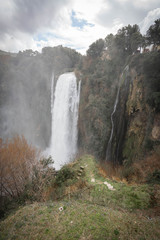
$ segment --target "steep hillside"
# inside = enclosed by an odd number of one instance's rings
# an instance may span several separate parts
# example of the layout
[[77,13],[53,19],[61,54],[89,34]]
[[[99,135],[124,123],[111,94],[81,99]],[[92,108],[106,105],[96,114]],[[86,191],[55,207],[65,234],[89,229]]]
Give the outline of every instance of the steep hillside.
[[[115,163],[123,163],[124,166],[128,168],[133,164],[138,164],[142,167],[144,164],[146,167],[146,173],[150,169],[150,173],[159,170],[160,166],[160,154],[159,150],[160,146],[160,118],[159,111],[160,91],[159,82],[160,72],[159,68],[160,60],[160,54],[157,52],[152,52],[147,54],[140,54],[132,57],[128,63],[128,69],[125,77],[123,76],[124,79],[120,80],[121,82],[119,97],[117,107],[114,116],[114,129],[111,150],[109,157],[109,160]],[[140,178],[142,172],[138,174]],[[152,171],[149,166],[152,165]]]
[[160,53],[156,51],[151,53],[137,54],[127,57],[124,64],[121,68],[117,63],[117,59],[109,59],[108,55],[101,52],[100,56],[95,58],[87,57],[83,63],[83,67],[81,71],[82,84],[80,108],[79,129],[79,136],[80,146],[83,151],[94,153],[100,159],[105,159],[110,162],[115,166],[120,164],[128,168],[134,163],[140,162],[141,166],[144,164],[143,160],[147,160],[149,165],[153,158],[155,165],[153,171],[159,169],[160,165],[159,161],[160,157],[159,147],[160,143],[160,118],[159,114],[160,98],[160,90],[159,86],[160,72],[159,68],[160,62]]
[[93,58],[88,56],[84,59],[82,68],[80,69],[80,73],[76,75],[82,80],[81,87],[81,93],[79,115],[79,146],[82,151],[93,154],[99,158],[104,159],[106,154],[106,149],[109,138],[111,126],[110,117],[116,95],[118,80],[120,72],[119,66],[116,65],[114,61],[107,59],[102,59],[101,57]]
[[159,106],[160,100],[160,83],[159,85],[160,73],[159,65],[160,63],[160,53],[157,52],[153,53],[141,55],[132,59],[130,66],[130,73],[131,77],[129,93],[128,99],[126,105],[126,114],[128,119],[128,123],[127,130],[125,138],[125,143],[123,153],[123,157],[127,159],[132,162],[134,160],[144,159],[148,154],[160,154],[158,150],[160,143],[160,110]]

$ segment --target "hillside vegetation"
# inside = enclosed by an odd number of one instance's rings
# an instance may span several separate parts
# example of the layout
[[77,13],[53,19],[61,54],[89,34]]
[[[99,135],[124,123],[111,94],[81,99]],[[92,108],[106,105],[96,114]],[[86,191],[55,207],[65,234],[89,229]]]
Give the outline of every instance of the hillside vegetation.
[[[65,240],[78,239],[113,239],[160,239],[160,234],[159,227],[160,221],[159,217],[155,214],[157,205],[158,197],[158,187],[156,194],[153,190],[153,187],[148,185],[128,185],[123,182],[119,182],[108,179],[101,174],[98,166],[92,156],[84,156],[71,164],[63,167],[57,175],[56,188],[52,186],[49,193],[47,202],[35,203],[19,207],[17,210],[12,213],[5,219],[0,222],[0,240],[14,239],[18,240],[23,239],[61,239]],[[58,178],[63,173],[66,179]],[[63,172],[71,172],[66,176]],[[53,193],[57,191],[56,197]]]
[[[160,70],[159,66],[160,62],[160,54],[158,50],[159,42],[158,38],[159,34],[158,27],[160,23],[158,19],[148,30],[146,36],[142,36],[137,25],[129,25],[118,30],[116,35],[110,34],[104,40],[100,39],[91,44],[87,52],[87,56],[83,59],[82,64],[77,72],[77,77],[82,80],[82,84],[79,115],[79,147],[82,152],[90,153],[103,162],[103,166],[110,175],[108,168],[108,164],[115,168],[123,167],[126,179],[129,180],[133,179],[138,181],[145,182],[149,176],[156,176],[159,182],[160,170],[160,124],[160,115],[159,111],[160,101]],[[151,52],[146,46],[153,43]],[[113,137],[110,142],[111,132]]]

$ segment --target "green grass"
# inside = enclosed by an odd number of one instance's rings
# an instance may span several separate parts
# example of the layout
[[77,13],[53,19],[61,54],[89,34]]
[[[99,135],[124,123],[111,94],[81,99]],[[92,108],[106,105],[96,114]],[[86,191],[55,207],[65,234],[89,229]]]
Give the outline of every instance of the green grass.
[[[78,169],[81,165],[86,167],[85,168],[85,176],[83,176],[83,178],[91,188],[89,192],[86,193],[88,194],[83,193],[82,198],[88,201],[106,206],[110,205],[108,206],[119,208],[124,208],[129,210],[140,209],[145,209],[149,207],[150,207],[151,199],[150,200],[152,189],[152,188],[147,185],[135,185],[129,186],[122,182],[118,182],[107,179],[100,175],[98,170],[98,166],[92,156],[85,156],[76,163],[73,167],[73,168]],[[114,187],[115,191],[113,191],[109,190],[107,186],[103,183],[106,181],[109,183]],[[95,178],[95,183],[91,183],[91,178]],[[77,194],[76,197],[78,198]],[[81,197],[81,192],[80,195]]]
[[[74,171],[77,172],[81,165],[85,167],[84,171],[78,180],[76,177],[70,184],[77,184],[82,181],[86,184],[81,188],[73,192],[69,195],[65,195],[62,200],[56,201],[51,200],[45,203],[35,203],[24,207],[20,207],[17,211],[10,214],[7,218],[0,222],[0,240],[73,240],[116,240],[120,239],[129,240],[156,240],[160,239],[160,218],[156,217],[150,219],[144,210],[150,207],[152,189],[146,185],[127,185],[123,183],[110,180],[103,177],[99,174],[98,167],[92,156],[85,156],[68,166]],[[114,191],[109,190],[103,181],[106,181],[114,187]],[[69,184],[69,179],[68,182],[61,187],[65,189]],[[91,182],[91,178],[95,178],[95,182]],[[60,207],[64,207],[62,211],[59,210]]]
[[[136,214],[125,211],[120,211],[109,208],[78,201],[72,201],[55,202],[48,204],[47,203],[41,204],[36,203],[19,209],[15,214],[10,216],[1,223],[0,231],[1,229],[1,240],[10,239],[20,240],[25,239],[35,240],[46,239],[72,240],[77,239],[102,239],[141,239],[159,239],[160,235],[159,224],[160,222],[156,219],[150,220],[145,217],[135,215]],[[59,207],[64,206],[66,207],[63,211],[59,211]],[[43,212],[43,214],[39,214],[39,212]]]

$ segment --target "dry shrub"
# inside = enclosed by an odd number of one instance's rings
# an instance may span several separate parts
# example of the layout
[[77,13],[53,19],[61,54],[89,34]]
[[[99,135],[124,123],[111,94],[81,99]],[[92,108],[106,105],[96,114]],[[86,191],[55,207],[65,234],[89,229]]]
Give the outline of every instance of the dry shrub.
[[141,182],[145,182],[146,181],[148,176],[152,174],[157,170],[159,170],[160,172],[160,156],[157,154],[155,153],[150,156],[146,157],[147,158],[141,161],[137,162],[136,161],[133,165],[134,173],[132,177],[132,178]]
[[12,139],[3,144],[1,140],[0,149],[0,177],[1,175],[0,184],[0,194],[1,196],[5,196],[7,195],[11,197],[15,197],[20,195],[24,189],[24,187],[27,181],[31,178],[33,170],[33,168],[37,162],[39,156],[39,152],[34,148],[30,145],[27,142],[24,137],[22,137],[16,136]]
[[11,140],[4,143],[0,140],[0,197],[9,197],[10,199],[17,198],[30,198],[34,199],[39,200],[41,199],[42,193],[45,189],[46,185],[50,182],[53,177],[53,169],[48,167],[48,162],[46,165],[47,159],[40,159],[40,151],[34,147],[28,144],[26,140],[23,136],[21,137],[17,135]]
[[125,181],[124,178],[125,178],[122,173],[123,171],[123,166],[118,165],[114,166],[111,162],[101,162],[99,169],[99,171],[102,176],[111,178],[111,179],[119,181],[119,180],[121,181]]
[[40,161],[39,160],[38,165],[34,166],[33,170],[32,181],[27,185],[26,186],[27,193],[30,199],[32,199],[32,197],[34,197],[33,199],[39,201],[44,201],[48,200],[48,194],[51,190],[52,192],[54,191],[53,184],[54,186],[55,174],[55,170],[51,165],[50,167],[51,163],[53,166],[53,161],[51,157],[47,158],[42,157]]
[[119,165],[115,166],[110,162],[101,162],[99,169],[100,174],[106,177],[113,178],[111,179],[121,181],[128,182],[133,182],[144,183],[148,181],[148,176],[152,177],[152,173],[153,175],[155,171],[156,172],[159,174],[160,170],[160,158],[159,154],[155,153],[138,162],[133,163],[131,166],[121,166]]

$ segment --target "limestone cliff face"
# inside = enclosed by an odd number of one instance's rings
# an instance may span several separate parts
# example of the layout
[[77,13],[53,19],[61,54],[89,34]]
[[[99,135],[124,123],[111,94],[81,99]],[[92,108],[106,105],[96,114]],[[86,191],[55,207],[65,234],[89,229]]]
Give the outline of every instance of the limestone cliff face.
[[113,120],[111,134],[113,130],[113,135],[111,141],[108,143],[106,160],[112,162],[114,165],[121,164],[128,166],[137,161],[142,160],[154,154],[158,155],[160,160],[160,119],[159,106],[158,104],[160,100],[159,90],[159,81],[160,71],[157,65],[157,61],[159,61],[159,57],[158,53],[153,53],[153,54],[133,56],[128,63],[128,68],[123,72],[119,78],[119,83],[120,87],[119,92],[118,101],[115,112],[112,116],[112,122]]
[[[155,111],[155,109],[148,105],[147,100],[146,102],[147,96],[147,87],[145,81],[146,75],[142,72],[138,73],[136,68],[130,68],[129,72],[130,78],[128,93],[128,98],[126,102],[126,109],[123,117],[127,119],[126,120],[127,125],[125,130],[123,144],[121,147],[122,153],[120,161],[125,165],[129,165],[136,161],[143,159],[148,155],[154,153],[158,149],[160,142],[160,114]],[[121,96],[122,100],[125,96]],[[124,87],[122,85],[122,90]]]
[[145,89],[143,83],[143,77],[145,76],[139,75],[138,77],[137,71],[136,73],[135,69],[131,69],[130,73],[131,77],[128,99],[126,103],[126,113],[128,121],[127,129],[126,131],[123,149],[123,160],[126,164],[130,164],[131,163],[136,159],[141,158],[143,153],[144,143],[147,129],[149,129],[149,123],[150,121],[148,117],[150,115],[148,106],[145,103],[145,98],[144,100],[145,93]]
[[122,150],[124,142],[124,139],[126,131],[128,118],[126,114],[126,104],[128,97],[129,91],[130,77],[129,70],[129,66],[127,65],[119,76],[119,81],[117,89],[117,93],[113,109],[111,116],[111,121],[112,123],[110,133],[110,138],[107,146],[106,157],[106,161],[112,162],[115,166],[116,165],[123,162]]
[[[159,87],[160,71],[159,67],[160,63],[160,53],[154,52],[153,53],[141,54],[130,56],[122,69],[113,61],[109,59],[98,59],[91,62],[87,61],[81,72],[82,84],[79,117],[79,146],[82,150],[90,153],[101,159],[105,159],[111,162],[115,165],[120,164],[130,165],[136,161],[138,161],[153,153],[158,152],[160,141],[160,110],[159,106],[160,102],[160,91]],[[118,100],[115,111],[114,111],[117,94],[119,91]],[[112,135],[112,127],[114,128]]]

